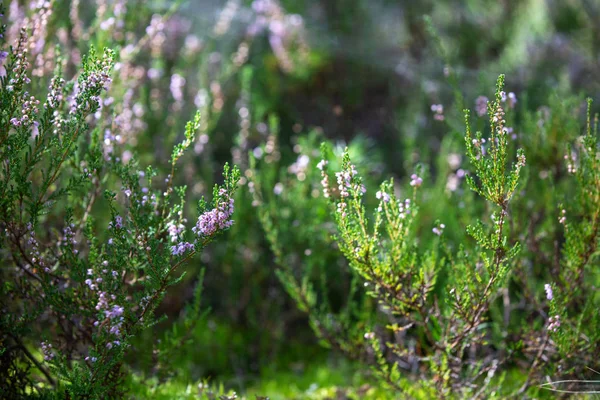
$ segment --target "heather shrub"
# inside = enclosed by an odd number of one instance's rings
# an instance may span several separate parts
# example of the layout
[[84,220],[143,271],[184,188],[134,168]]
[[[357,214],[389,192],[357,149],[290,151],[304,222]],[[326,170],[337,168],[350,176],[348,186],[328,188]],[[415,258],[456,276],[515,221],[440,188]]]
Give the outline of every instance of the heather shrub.
[[[184,214],[187,187],[174,185],[177,162],[192,143],[201,122],[199,113],[186,125],[184,139],[173,148],[168,175],[150,166],[141,166],[134,156],[125,162],[122,149],[110,147],[113,136],[106,120],[94,116],[110,112],[104,94],[110,87],[115,54],[107,48],[100,56],[92,49],[84,56],[75,80],[66,81],[62,75],[63,64],[58,60],[54,77],[32,77],[28,55],[31,42],[27,29],[22,29],[17,44],[6,53],[5,72],[1,82],[2,119],[1,150],[3,161],[0,186],[2,241],[1,335],[2,347],[2,397],[11,398],[30,396],[80,398],[119,397],[125,392],[124,380],[128,371],[124,357],[143,349],[130,346],[136,335],[157,323],[154,313],[169,287],[182,280],[181,266],[206,246],[221,232],[233,225],[234,195],[239,177],[237,168],[224,167],[222,184],[214,187],[210,201],[202,199],[197,204],[198,221],[191,225]],[[159,364],[186,337],[176,332],[154,354]],[[201,314],[199,301],[200,279],[194,303],[186,315],[185,328],[191,328]],[[30,351],[32,340],[43,355],[43,361]],[[43,385],[36,384],[38,373]]]
[[[283,213],[276,200],[262,206],[261,220],[279,266],[278,276],[300,310],[307,313],[315,334],[327,345],[349,356],[371,364],[375,374],[393,394],[419,398],[443,397],[480,398],[538,395],[542,376],[578,377],[597,369],[597,362],[588,356],[598,351],[597,277],[594,256],[598,251],[598,146],[597,123],[591,117],[591,99],[587,106],[587,119],[582,129],[577,115],[582,101],[554,101],[550,107],[524,117],[522,134],[513,114],[517,96],[504,92],[504,76],[499,78],[494,100],[480,104],[475,124],[483,129],[474,133],[470,113],[465,113],[464,155],[442,152],[440,164],[455,164],[438,170],[440,183],[429,184],[423,170],[418,168],[403,185],[385,180],[374,195],[363,181],[347,150],[335,156],[325,143],[313,182],[321,178],[323,202],[328,199],[337,230],[331,235],[360,284],[355,283],[347,290],[350,298],[356,296],[352,288],[361,287],[377,303],[377,315],[356,312],[356,304],[335,314],[320,305],[329,291],[325,285],[318,285],[311,262],[294,267],[286,256],[287,238],[281,231]],[[421,205],[428,201],[447,202],[435,222],[419,217]],[[582,389],[582,381],[576,379],[554,384],[550,381],[541,387],[576,392]],[[517,365],[525,365],[526,373],[519,378],[506,378]],[[327,221],[319,212],[310,226],[325,227]],[[447,231],[463,225],[467,235],[447,235]],[[455,192],[468,189],[478,195],[453,196]],[[567,215],[577,216],[577,228],[570,227]],[[470,161],[459,170],[459,156]],[[369,208],[369,197],[376,197],[378,204]],[[292,185],[289,195],[300,199]],[[529,168],[526,153],[535,164]],[[329,165],[341,158],[341,164]],[[431,227],[423,230],[424,221]]]
[[[237,398],[342,398],[540,398],[595,389],[598,346],[598,151],[595,106],[583,97],[598,94],[596,4],[571,2],[414,1],[334,0],[328,2],[273,0],[201,2],[70,0],[14,2],[6,5],[0,49],[1,246],[0,397],[99,398]],[[507,74],[494,92],[489,84],[502,72]]]

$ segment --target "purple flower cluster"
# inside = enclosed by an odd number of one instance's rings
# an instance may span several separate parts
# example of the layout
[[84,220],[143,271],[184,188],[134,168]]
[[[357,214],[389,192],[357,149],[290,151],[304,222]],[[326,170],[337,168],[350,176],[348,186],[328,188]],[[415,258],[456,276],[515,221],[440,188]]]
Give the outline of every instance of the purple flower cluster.
[[30,65],[27,59],[27,47],[28,37],[26,29],[22,27],[14,55],[15,59],[15,63],[12,72],[12,76],[6,88],[10,91],[18,90],[25,84],[29,84],[31,81],[27,74]]
[[171,247],[171,251],[172,255],[177,256],[178,256],[188,251],[190,251],[194,249],[194,245],[192,243],[186,242],[182,242],[178,244]]
[[407,198],[403,203],[399,200],[398,199],[399,213],[399,218],[401,219],[405,219],[407,215],[411,214],[411,200]]
[[[112,308],[109,303],[110,300],[115,301],[117,296],[113,295],[109,296],[107,292],[100,292],[98,298],[98,302],[95,308],[96,310],[104,313],[104,318],[106,318],[108,322],[107,326],[109,334],[113,335],[117,338],[106,345],[109,349],[113,347],[113,345],[120,345],[119,336],[120,338],[122,326],[124,322],[124,307],[113,303]],[[106,325],[98,320],[93,323],[97,327]]]
[[326,170],[326,166],[328,165],[328,161],[326,160],[322,160],[317,164],[317,168],[321,171],[321,178],[322,176],[321,184],[323,188],[323,195],[326,199],[330,197],[330,192],[329,177]]
[[[336,173],[337,182],[339,191],[342,198],[350,196],[348,189],[353,188],[352,182],[353,178],[357,175],[357,171],[354,165],[350,165],[349,169],[341,171]],[[366,189],[363,184],[360,187],[359,193],[365,193]],[[354,188],[357,189],[356,185]]]
[[[34,122],[36,114],[38,113],[38,109],[39,101],[32,96],[28,100],[24,100],[21,107],[21,115],[19,118],[13,117],[10,121],[13,126],[18,127],[22,126],[27,127],[31,126]],[[27,97],[27,92],[25,92],[23,98],[26,99]]]
[[56,76],[51,79],[51,81],[48,90],[46,101],[43,108],[49,109],[53,109],[57,108],[63,99],[62,89],[65,83],[64,79],[60,77]]
[[75,96],[75,110],[85,110],[87,98],[92,102],[91,106],[100,106],[101,104],[99,95],[102,90],[107,91],[109,88],[112,81],[110,74],[113,64],[114,55],[111,51],[106,51],[103,56],[102,60],[95,61],[95,65],[88,70],[87,72],[79,82],[78,92]]
[[554,316],[549,318],[548,330],[552,332],[556,332],[561,325],[560,318],[559,314]]
[[31,261],[34,264],[36,264],[44,269],[44,271],[48,272],[50,271],[45,262],[41,254],[39,247],[39,243],[35,236],[35,232],[31,223],[27,223],[27,231],[25,237],[27,237],[27,244],[30,249]]
[[186,227],[181,223],[177,224],[173,221],[169,221],[167,224],[167,231],[169,235],[170,239],[170,242],[175,243],[178,239]]
[[417,187],[421,186],[423,181],[423,179],[419,177],[415,174],[412,174],[411,177],[410,186]]
[[75,239],[75,233],[73,232],[73,228],[75,228],[75,224],[71,224],[63,228],[63,236],[61,240],[61,242],[64,246],[77,244],[77,242]]
[[114,229],[119,229],[123,228],[123,220],[121,216],[117,215],[114,222],[110,222],[108,227],[110,228],[108,229],[116,228]]
[[44,341],[42,342],[41,343],[42,351],[44,358],[45,361],[49,361],[53,359],[54,357],[54,355],[52,351],[52,346],[51,344]]
[[391,196],[387,193],[383,191],[378,191],[376,194],[376,198],[386,203],[389,203]]
[[209,211],[205,212],[199,217],[195,227],[191,229],[197,236],[206,237],[212,236],[220,230],[230,227],[234,222],[230,219],[234,211],[234,199],[230,197],[225,189],[220,189],[219,194],[219,199],[216,208]]

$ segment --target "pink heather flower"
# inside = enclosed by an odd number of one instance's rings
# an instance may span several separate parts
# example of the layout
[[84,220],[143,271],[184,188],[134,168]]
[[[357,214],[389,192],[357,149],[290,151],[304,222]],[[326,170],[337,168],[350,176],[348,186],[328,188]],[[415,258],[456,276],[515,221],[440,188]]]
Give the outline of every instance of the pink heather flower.
[[411,177],[410,186],[417,187],[421,186],[422,182],[423,182],[422,178],[418,177],[416,174],[412,174]]
[[545,284],[544,287],[546,294],[547,300],[552,300],[553,298],[553,292],[552,288],[550,284]]
[[110,311],[106,312],[106,317],[112,319],[114,319],[121,316],[123,314],[124,310],[124,308],[118,305],[114,305]]
[[341,197],[348,197],[349,193],[347,189],[351,186],[351,179],[353,175],[351,172],[347,171],[342,171],[336,173],[337,182]]
[[188,251],[190,251],[194,249],[194,245],[192,243],[186,242],[182,242],[178,244],[171,247],[171,251],[172,255],[177,256],[178,256]]
[[177,224],[173,221],[169,221],[167,224],[167,229],[170,239],[171,242],[173,243],[177,242],[177,240],[185,228],[186,227],[182,224]]
[[376,198],[383,201],[387,203],[389,202],[391,198],[390,195],[385,192],[381,191],[378,191],[376,194]]
[[[117,215],[114,222],[110,222],[109,225],[109,229],[115,228],[117,229],[121,229],[123,226],[123,221],[121,216]],[[113,238],[109,239],[109,244],[112,244],[112,239]]]
[[549,318],[548,330],[554,332],[556,332],[561,325],[560,321],[560,317],[559,315],[555,315],[555,316]]
[[52,346],[51,344],[44,341],[42,343],[41,341],[42,352],[44,356],[44,360],[47,361],[49,361],[53,359],[54,357],[54,355],[52,351]]
[[219,193],[223,197],[223,201],[219,202],[215,208],[202,214],[198,219],[196,226],[192,230],[196,235],[205,237],[214,235],[216,233],[220,230],[231,227],[234,222],[230,219],[234,211],[234,199],[229,197],[225,189],[221,189]]
[[564,209],[561,210],[561,215],[558,220],[560,224],[564,225],[566,222],[566,210]]
[[401,219],[405,219],[407,215],[411,214],[411,208],[410,210],[411,204],[411,200],[406,198],[403,204],[401,201],[398,201],[399,211],[399,218]]

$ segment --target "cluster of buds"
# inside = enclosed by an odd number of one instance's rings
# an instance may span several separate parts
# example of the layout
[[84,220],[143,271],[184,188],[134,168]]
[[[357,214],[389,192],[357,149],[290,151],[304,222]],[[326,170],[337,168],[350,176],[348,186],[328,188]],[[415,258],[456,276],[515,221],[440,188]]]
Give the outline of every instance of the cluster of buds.
[[62,101],[63,97],[62,90],[65,83],[64,79],[58,76],[54,76],[51,80],[48,90],[48,93],[46,101],[44,104],[44,109],[56,109]]
[[550,284],[545,284],[544,287],[545,293],[546,291],[546,296],[547,300],[553,300],[553,292],[552,288]]
[[[504,127],[506,123],[505,116],[505,112],[501,104],[499,103],[498,102],[491,118],[492,123],[495,127],[497,135],[502,135],[506,132],[504,132]],[[501,92],[501,97],[502,95],[505,92]]]
[[364,184],[360,183],[360,178],[354,179],[358,173],[354,165],[350,164],[349,166],[340,172],[336,172],[337,183],[341,198],[345,198],[350,196],[349,190],[351,190],[359,196],[361,196],[366,192],[366,188]]
[[29,67],[29,62],[27,58],[27,44],[28,38],[26,29],[22,27],[14,54],[15,62],[12,71],[12,76],[6,88],[10,91],[19,91],[24,84],[29,84],[31,81],[27,74]]
[[106,50],[101,60],[92,60],[93,64],[88,64],[87,69],[81,77],[79,81],[78,93],[75,96],[75,110],[85,110],[87,105],[86,103],[89,99],[93,104],[89,104],[92,108],[99,107],[101,104],[99,96],[101,92],[109,89],[112,79],[110,75],[114,62],[114,51]]
[[49,361],[53,359],[54,358],[54,354],[52,350],[52,346],[50,343],[44,341],[40,343],[42,344],[41,345],[43,356],[45,361]]
[[556,332],[561,325],[560,318],[559,314],[554,316],[549,318],[548,330],[552,332]]
[[354,165],[350,165],[350,167],[348,170],[344,170],[336,173],[337,182],[339,191],[342,198],[349,197],[350,193],[349,193],[348,189],[350,189],[352,184],[352,178],[357,175],[357,172]]
[[559,223],[563,225],[566,223],[566,210],[564,209],[562,209],[560,215],[560,217],[558,219]]
[[416,187],[420,187],[422,185],[423,181],[423,179],[415,174],[412,174],[411,177],[410,186]]
[[199,217],[195,227],[191,230],[197,235],[203,237],[208,237],[214,235],[220,230],[228,228],[233,225],[233,220],[230,219],[234,211],[234,199],[230,197],[225,189],[221,188],[219,191],[219,199],[216,208],[205,212]]
[[75,224],[71,224],[63,228],[63,236],[61,240],[61,241],[64,246],[68,246],[69,245],[73,246],[77,244],[73,230],[75,228]]
[[323,195],[326,199],[330,197],[330,190],[329,177],[325,168],[328,163],[328,161],[326,160],[322,160],[317,164],[317,168],[321,171],[321,183],[323,190]]
[[517,161],[516,166],[518,170],[526,165],[526,158],[525,154],[521,152],[522,153],[517,154]]
[[36,264],[44,269],[44,271],[48,272],[50,271],[45,262],[41,254],[39,247],[39,243],[36,239],[32,224],[28,222],[27,226],[27,230],[26,234],[28,247],[30,249],[31,257],[31,261],[34,265]]
[[404,203],[398,200],[399,214],[399,218],[401,219],[405,219],[407,215],[411,214],[411,200],[407,198],[408,199],[405,199]]
[[[11,124],[16,127],[28,127],[35,123],[35,117],[38,112],[39,101],[32,96],[27,100],[23,101],[21,109],[21,116],[18,118],[15,117],[10,120]],[[27,97],[27,91],[24,95],[24,99],[28,98]]]
[[90,290],[94,291],[98,289],[98,285],[102,283],[103,282],[103,278],[98,276],[95,280],[93,276],[94,274],[92,269],[88,269],[87,271],[87,275],[88,277],[84,282],[88,287]]
[[376,198],[388,204],[391,199],[391,196],[387,193],[384,191],[378,191],[376,194]]
[[476,155],[476,159],[480,159],[481,157],[486,155],[486,150],[484,144],[486,143],[486,139],[484,138],[474,138],[473,140],[472,138],[472,143],[476,148],[480,150],[480,151],[481,152]]
[[573,174],[577,173],[577,168],[575,163],[577,159],[576,153],[572,152],[571,156],[567,155],[564,156],[564,159],[567,160],[567,169],[568,173]]
[[476,139],[472,139],[472,142],[475,147],[479,148],[483,147],[481,146],[486,143],[486,139],[484,138],[478,138],[480,139],[474,138]]

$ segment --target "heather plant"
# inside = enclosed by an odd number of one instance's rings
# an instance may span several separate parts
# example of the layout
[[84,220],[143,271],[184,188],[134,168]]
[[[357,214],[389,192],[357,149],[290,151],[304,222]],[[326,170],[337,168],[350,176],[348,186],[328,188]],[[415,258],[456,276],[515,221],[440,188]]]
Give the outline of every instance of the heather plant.
[[[528,117],[522,127],[531,129],[531,135],[521,134],[525,150],[515,148],[519,138],[513,131],[514,116],[505,115],[514,107],[515,95],[504,93],[504,78],[500,76],[493,101],[480,105],[477,114],[488,117],[488,134],[472,133],[470,113],[465,114],[466,132],[464,136],[465,153],[472,166],[460,174],[470,189],[486,202],[482,206],[469,200],[470,210],[443,214],[444,218],[471,222],[466,227],[467,237],[455,234],[446,239],[446,225],[442,219],[432,224],[429,232],[419,228],[419,206],[427,192],[424,170],[417,168],[407,184],[399,186],[392,180],[384,182],[374,196],[380,202],[370,214],[365,206],[369,192],[346,150],[335,176],[330,176],[332,157],[328,145],[322,147],[323,158],[319,165],[323,199],[329,200],[337,231],[333,236],[351,269],[363,282],[366,293],[376,301],[380,318],[325,312],[318,306],[322,294],[311,283],[311,263],[297,271],[289,268],[280,218],[275,203],[262,207],[261,220],[281,270],[277,273],[289,294],[307,315],[317,336],[328,345],[350,357],[370,362],[377,377],[396,395],[423,398],[434,396],[484,398],[538,393],[541,376],[549,377],[545,389],[578,391],[577,381],[566,381],[567,388],[552,384],[552,377],[581,376],[585,368],[595,369],[595,361],[588,356],[598,350],[597,296],[594,288],[598,280],[593,261],[597,253],[598,173],[597,125],[591,118],[591,100],[588,104],[587,127],[583,136],[574,137],[573,132],[579,130],[578,123],[569,113],[574,102],[554,102],[551,108]],[[548,184],[548,166],[555,166],[553,184],[575,189],[571,192],[562,192],[563,202],[569,201],[580,219],[571,233],[565,208],[549,203],[541,182],[526,174],[526,152],[538,163],[533,169]],[[531,237],[523,231],[528,221],[521,213],[532,207],[549,209],[551,216],[543,215],[545,230],[559,235],[559,228],[565,225],[565,236],[543,249],[551,254],[534,254],[544,241],[537,232]],[[528,372],[523,379],[505,380],[512,363],[528,360]],[[555,153],[542,146],[562,146],[567,164],[539,162],[540,157],[552,157]],[[449,203],[457,187],[448,188],[445,177],[456,179],[456,173],[440,169],[439,186],[445,187]],[[530,269],[532,256],[539,262],[556,264],[555,274],[543,268]],[[513,288],[523,286],[538,286],[521,294]],[[532,326],[522,327],[518,318],[531,320]],[[562,182],[565,168],[573,182]],[[408,375],[412,372],[420,377],[416,385]],[[560,196],[552,187],[552,202]],[[440,156],[445,164],[449,152],[445,151]],[[466,200],[470,195],[464,192],[459,199]],[[475,212],[484,212],[486,216],[477,218]],[[570,141],[574,141],[578,150],[574,152]],[[479,118],[476,125],[486,127]],[[586,272],[591,280],[584,283]],[[322,214],[313,221],[322,221]]]
[[[124,162],[121,148],[106,152],[103,121],[94,116],[104,103],[104,94],[110,87],[115,55],[109,48],[98,56],[93,48],[84,57],[76,80],[68,81],[63,78],[61,61],[57,62],[55,75],[47,83],[46,76],[32,77],[28,55],[29,31],[23,27],[16,45],[6,52],[5,75],[1,78],[2,126],[0,140],[3,163],[0,175],[2,244],[1,333],[1,366],[2,397],[11,398],[39,395],[43,397],[92,398],[121,396],[126,389],[123,383],[128,372],[125,356],[139,351],[131,346],[132,340],[142,331],[155,325],[159,318],[154,315],[168,288],[180,281],[182,266],[233,223],[234,195],[239,175],[237,168],[224,167],[222,184],[214,187],[211,201],[200,200],[197,206],[198,221],[190,227],[184,214],[186,187],[173,185],[177,162],[192,143],[201,122],[199,113],[186,126],[184,140],[173,148],[168,175],[151,166],[141,167],[134,157]],[[200,280],[195,301],[184,325],[194,324],[201,312],[199,305]],[[160,360],[183,338],[174,335],[157,353]],[[43,353],[43,361],[36,356],[35,352]],[[43,105],[38,100],[45,94]]]
[[[433,397],[543,397],[547,390],[581,391],[599,368],[594,356],[598,353],[598,165],[597,120],[574,92],[597,93],[595,4],[577,3],[467,1],[462,4],[427,0],[416,2],[358,1],[350,8],[341,0],[327,2],[275,0],[228,1],[214,9],[211,2],[114,1],[92,0],[13,2],[5,13],[10,23],[0,41],[2,188],[0,383],[2,396],[176,398],[230,398],[265,393],[274,398],[364,398]],[[508,72],[507,87],[490,94],[489,82],[501,70]],[[196,200],[222,181],[207,202]],[[238,171],[221,168],[230,158],[242,171]],[[472,107],[465,132],[463,107]],[[207,243],[226,229],[226,239]],[[230,225],[233,202],[236,222]],[[421,14],[432,15],[424,25]]]
[[[346,262],[341,258],[331,237],[335,227],[328,218],[328,200],[321,195],[319,180],[323,178],[319,169],[319,142],[322,138],[318,131],[312,131],[295,145],[298,150],[297,160],[288,166],[268,163],[251,155],[250,162],[252,174],[249,183],[259,218],[278,267],[275,272],[281,283],[301,311],[308,316],[310,325],[320,341],[326,346],[345,353],[353,359],[362,359],[364,355],[352,341],[351,332],[363,332],[373,310],[373,302],[360,291],[360,283],[357,276],[342,269],[330,268],[331,265],[342,265]],[[350,149],[361,165],[371,168],[377,166],[373,159],[366,160],[362,143],[354,142]],[[277,132],[277,121],[271,120],[272,131]],[[310,219],[311,224],[301,223]]]

